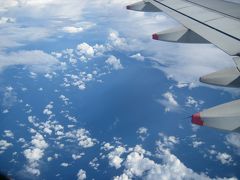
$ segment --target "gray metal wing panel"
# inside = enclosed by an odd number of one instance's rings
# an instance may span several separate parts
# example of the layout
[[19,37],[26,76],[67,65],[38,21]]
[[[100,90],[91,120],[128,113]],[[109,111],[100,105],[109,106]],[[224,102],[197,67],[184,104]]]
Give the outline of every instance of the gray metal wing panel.
[[[170,0],[149,0],[151,3],[163,11],[177,20],[186,27],[190,29],[198,34],[230,55],[238,55],[240,52],[240,42],[239,35],[240,31],[239,29],[233,30],[227,30],[223,23],[220,27],[216,24],[207,24],[208,21],[204,22],[204,17],[201,18],[200,16],[190,12],[187,13],[183,10],[194,6],[204,8],[207,12],[212,13],[216,13],[216,17],[218,15],[222,16],[223,15],[213,11],[190,2],[182,0],[175,0],[170,3]],[[173,4],[178,4],[177,6],[177,7],[181,7],[179,4],[180,4],[183,3],[183,7],[186,7],[184,8],[180,8],[179,10],[175,9]],[[238,27],[240,23],[237,19],[234,26]],[[225,21],[231,20],[233,19],[225,17]],[[227,23],[231,23],[230,21],[228,22],[224,22]],[[189,5],[185,4],[189,2]],[[209,17],[212,19],[213,17],[214,16]]]
[[232,2],[229,2],[221,0],[187,0],[185,1],[191,2],[204,7],[208,9],[210,9],[221,13],[235,18],[240,19],[240,4]]

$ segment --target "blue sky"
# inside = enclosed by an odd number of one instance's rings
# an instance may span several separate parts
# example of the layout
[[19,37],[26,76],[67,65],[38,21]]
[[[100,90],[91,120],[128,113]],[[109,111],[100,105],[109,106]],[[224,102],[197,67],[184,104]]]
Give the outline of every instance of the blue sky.
[[[162,13],[143,13],[127,11],[125,6],[136,1],[131,0],[107,0],[87,1],[71,0],[67,1],[45,0],[7,0],[0,3],[0,48],[1,116],[2,122],[0,144],[0,158],[7,166],[1,165],[0,169],[16,178],[43,179],[62,179],[69,177],[80,179],[92,178],[115,179],[130,179],[134,178],[151,179],[225,179],[237,179],[240,175],[238,171],[240,148],[240,134],[223,132],[212,129],[198,127],[190,124],[186,117],[202,109],[211,107],[237,98],[239,94],[236,90],[222,89],[198,83],[198,77],[234,65],[230,57],[212,45],[190,45],[178,44],[155,41],[151,40],[151,34],[170,27],[179,26],[176,22]],[[196,160],[202,163],[195,163],[192,159]],[[51,173],[47,172],[47,168],[51,169]],[[190,154],[189,158],[186,153]]]

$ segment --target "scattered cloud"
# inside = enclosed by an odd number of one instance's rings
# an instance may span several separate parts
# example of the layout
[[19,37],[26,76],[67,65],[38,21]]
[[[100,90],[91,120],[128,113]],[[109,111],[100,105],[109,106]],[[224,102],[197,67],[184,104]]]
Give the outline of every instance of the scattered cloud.
[[235,148],[236,148],[238,154],[240,154],[240,134],[236,133],[228,133],[230,134],[226,135],[226,143],[234,147]]
[[8,142],[5,140],[0,140],[0,154],[4,153],[6,149],[7,150],[10,146],[13,146],[13,144]]
[[188,107],[195,107],[193,108],[199,109],[199,108],[203,103],[204,105],[204,101],[203,100],[199,100],[199,101],[194,99],[193,97],[189,96],[186,98],[185,106]]
[[3,91],[4,91],[3,93],[2,102],[2,106],[7,109],[8,109],[14,105],[17,101],[17,97],[16,93],[13,88],[12,86],[8,86],[6,87],[5,87]]
[[160,139],[156,142],[157,146],[157,150],[156,157],[160,158],[162,163],[158,164],[151,159],[144,149],[139,146],[129,151],[127,156],[123,163],[124,169],[122,174],[114,177],[114,180],[132,179],[139,178],[152,180],[165,179],[203,179],[201,180],[219,179],[217,180],[224,179],[234,180],[237,179],[233,177],[231,178],[209,178],[206,174],[202,173],[196,173],[191,169],[187,167],[173,154],[172,154],[170,149],[174,147],[174,145],[179,143],[176,137],[172,136],[167,136],[161,133],[160,134]]
[[64,162],[60,164],[62,165],[60,166],[66,167],[70,166],[70,164],[65,162]]
[[8,137],[13,139],[14,137],[14,135],[12,131],[10,130],[4,130],[4,137]]
[[107,156],[109,160],[109,165],[112,167],[116,167],[114,168],[119,169],[121,166],[122,161],[123,163],[123,159],[121,157],[122,154],[126,152],[126,149],[124,147],[120,146],[117,147],[107,155]]
[[148,130],[148,129],[144,127],[140,127],[136,132],[137,133],[139,137],[137,138],[140,138],[143,142],[147,137],[148,135],[149,137]]
[[112,68],[116,70],[123,69],[123,67],[119,58],[118,60],[115,56],[111,55],[105,62],[109,65],[113,67]]
[[170,92],[167,92],[162,95],[165,98],[163,99],[157,100],[157,102],[158,102],[165,107],[165,112],[174,111],[178,110],[179,106],[179,105],[175,98],[176,98],[176,96]]
[[66,133],[65,136],[68,138],[72,138],[77,140],[78,141],[78,145],[83,148],[89,148],[93,146],[97,143],[97,140],[93,138],[90,137],[90,132],[85,129],[81,128],[80,129],[71,131]]
[[219,152],[216,157],[222,164],[230,164],[232,162],[232,158],[231,155],[230,155],[226,153],[221,153]]
[[39,162],[42,158],[44,156],[44,152],[45,150],[48,146],[47,142],[45,141],[43,136],[41,134],[37,133],[35,134],[37,135],[32,136],[31,145],[33,145],[28,148],[29,149],[25,149],[23,153],[28,162],[28,163],[26,166],[26,171],[31,174],[37,176],[39,176],[40,175]]
[[80,169],[77,175],[78,180],[83,180],[87,178],[86,171],[85,171],[81,169]]
[[196,148],[205,143],[201,141],[193,141],[192,144],[193,147]]
[[80,59],[84,61],[87,60],[91,59],[94,55],[94,51],[93,47],[88,44],[84,42],[85,43],[82,43],[78,45],[77,44],[76,52],[80,57]]

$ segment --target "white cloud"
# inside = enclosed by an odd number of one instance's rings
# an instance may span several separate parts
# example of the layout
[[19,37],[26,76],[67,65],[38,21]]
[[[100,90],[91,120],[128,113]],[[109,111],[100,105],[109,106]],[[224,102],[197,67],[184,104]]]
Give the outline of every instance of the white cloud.
[[0,140],[0,153],[1,155],[4,151],[5,153],[5,150],[9,148],[11,146],[13,146],[13,144],[8,142],[5,140]]
[[32,146],[31,146],[27,149],[25,149],[23,153],[28,162],[28,163],[26,166],[26,172],[27,172],[33,175],[38,176],[40,175],[39,162],[43,157],[44,156],[44,152],[45,150],[48,146],[47,142],[45,141],[43,136],[41,134],[37,133],[35,133],[37,134],[31,137],[32,138],[31,142]]
[[85,154],[83,153],[79,154],[78,155],[76,154],[72,154],[72,158],[75,160],[79,159]]
[[157,100],[161,105],[163,105],[165,108],[165,112],[173,111],[178,109],[179,105],[177,101],[175,99],[175,95],[170,92],[167,92],[162,95],[164,98],[165,99]]
[[0,17],[0,25],[10,23],[14,23],[15,22],[15,18],[7,17]]
[[148,129],[144,127],[140,127],[136,132],[141,140],[144,141],[147,137],[149,134],[148,133]]
[[10,130],[4,130],[4,135],[5,137],[14,138],[14,135],[12,131]]
[[235,148],[237,149],[237,153],[240,154],[240,134],[236,133],[231,133],[227,135],[226,136],[226,140],[227,144],[229,144]]
[[31,51],[22,51],[14,52],[6,54],[4,53],[0,53],[0,70],[7,67],[7,66],[18,65],[25,65],[29,67],[33,70],[39,72],[45,72],[49,71],[53,68],[59,63],[57,59],[54,57],[42,51],[38,50],[35,50]]
[[55,116],[52,111],[53,107],[53,102],[51,102],[53,101],[49,102],[48,106],[47,104],[46,106],[44,110],[43,109],[43,114],[44,114],[50,117],[48,118],[50,119]]
[[2,106],[8,109],[9,108],[14,105],[17,101],[17,96],[13,88],[14,87],[8,86],[4,89],[4,93],[2,99]]
[[136,53],[138,54],[135,54],[131,56],[130,57],[135,59],[139,61],[144,61],[145,57],[144,59],[144,55],[143,57],[140,53]]
[[120,37],[118,32],[116,31],[111,31],[109,34],[108,40],[109,40],[110,45],[114,47],[114,48],[123,49],[127,49],[128,45],[125,38]]
[[161,164],[156,163],[149,157],[144,149],[137,151],[136,148],[129,152],[126,159],[123,163],[124,169],[121,175],[114,177],[114,180],[119,180],[138,179],[138,178],[150,180],[169,179],[176,179],[180,180],[185,179],[199,179],[203,180],[218,179],[218,180],[222,179],[227,180],[227,179],[236,180],[236,178],[209,178],[206,174],[202,173],[197,173],[192,170],[184,165],[175,155],[171,153],[169,147],[171,148],[179,142],[176,137],[172,136],[167,136],[160,133],[160,139],[157,143],[157,150],[156,157],[160,158]]
[[194,107],[198,109],[200,105],[201,105],[205,102],[201,100],[198,101],[193,98],[194,97],[188,96],[186,99],[185,106],[190,107]]
[[76,139],[78,141],[78,145],[83,148],[89,148],[93,146],[97,143],[97,140],[93,138],[90,137],[90,133],[86,129],[80,128],[81,129],[71,131],[66,133],[66,137]]
[[63,31],[69,33],[78,33],[83,31],[84,29],[81,27],[67,26],[65,27],[63,27]]
[[112,66],[112,68],[116,70],[123,69],[123,67],[120,61],[120,59],[118,59],[114,56],[112,55],[105,61],[108,65]]
[[114,146],[113,146],[109,143],[105,143],[103,147],[100,148],[103,149],[106,151],[110,150],[114,148]]
[[58,97],[63,101],[65,105],[68,105],[69,103],[69,98],[65,97],[67,96],[61,95]]
[[27,159],[31,162],[37,161],[41,159],[42,158],[44,154],[42,149],[36,148],[32,149],[28,149],[24,150],[24,154]]
[[119,169],[121,166],[121,162],[122,164],[123,160],[120,156],[127,151],[126,150],[124,147],[120,146],[117,147],[107,155],[107,156],[109,160],[109,165],[112,167],[116,167],[114,168]]
[[61,162],[61,166],[66,167],[70,166],[70,164],[68,163],[63,162],[62,164]]
[[79,23],[75,24],[77,25],[70,26],[66,26],[62,28],[63,31],[67,33],[71,33],[73,34],[82,32],[93,27],[95,24],[88,22],[83,22]]
[[98,162],[98,158],[95,157],[95,158],[90,161],[89,164],[94,170],[98,170],[98,168],[100,165]]
[[194,148],[196,148],[205,143],[201,141],[193,141],[192,144]]
[[219,151],[216,157],[219,161],[221,161],[222,164],[230,164],[232,162],[232,158],[231,155],[230,155],[226,153],[221,153]]
[[41,149],[45,149],[49,146],[48,145],[41,134],[38,133],[34,136],[32,136],[32,142],[31,140],[32,145],[36,147],[37,148]]
[[87,60],[91,59],[94,55],[94,51],[93,47],[88,44],[84,42],[85,43],[78,44],[76,49],[76,53],[79,55],[81,60]]
[[81,169],[80,169],[77,175],[78,179],[79,180],[83,180],[87,178],[86,173],[86,171],[85,171]]

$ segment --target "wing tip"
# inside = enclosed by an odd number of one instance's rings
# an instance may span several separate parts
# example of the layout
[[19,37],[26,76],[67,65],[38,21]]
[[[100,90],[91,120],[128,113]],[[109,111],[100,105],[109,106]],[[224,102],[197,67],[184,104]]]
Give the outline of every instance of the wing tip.
[[197,113],[192,115],[192,120],[191,121],[192,123],[197,125],[202,126],[204,125],[204,122],[201,118],[200,113]]

